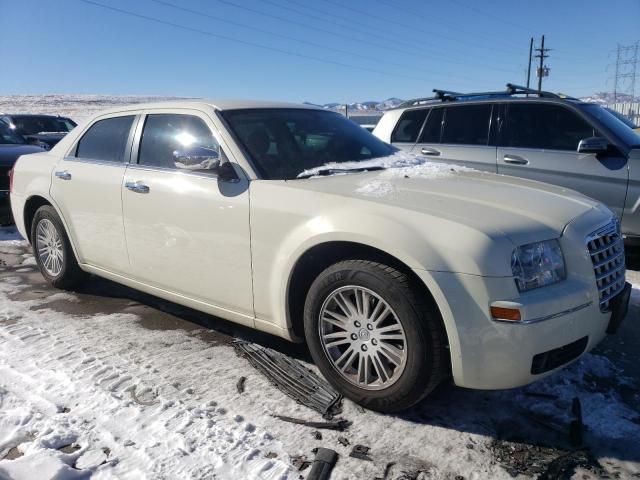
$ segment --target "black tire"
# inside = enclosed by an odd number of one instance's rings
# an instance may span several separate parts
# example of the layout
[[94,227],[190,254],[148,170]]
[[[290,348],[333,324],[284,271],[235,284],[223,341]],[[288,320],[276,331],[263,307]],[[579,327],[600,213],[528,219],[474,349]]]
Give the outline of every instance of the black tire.
[[[305,337],[314,361],[328,381],[346,397],[367,408],[383,412],[394,412],[406,409],[417,403],[432,391],[448,373],[448,364],[445,333],[439,313],[433,302],[425,297],[425,293],[417,288],[408,276],[394,268],[377,262],[362,260],[346,260],[332,265],[321,273],[310,287],[305,304],[304,315]],[[376,293],[392,308],[403,328],[406,336],[406,363],[404,369],[393,385],[379,390],[369,390],[361,388],[345,379],[334,366],[320,340],[319,325],[320,312],[325,301],[336,289],[347,286],[360,286]]]
[[[73,288],[82,282],[86,277],[86,273],[81,270],[79,266],[64,227],[59,216],[53,207],[49,205],[44,205],[39,208],[34,215],[31,227],[31,238],[34,255],[38,266],[42,274],[45,278],[53,287],[67,290]],[[50,221],[60,237],[62,245],[62,267],[58,275],[53,275],[47,271],[40,257],[38,250],[36,237],[38,224],[45,220]]]

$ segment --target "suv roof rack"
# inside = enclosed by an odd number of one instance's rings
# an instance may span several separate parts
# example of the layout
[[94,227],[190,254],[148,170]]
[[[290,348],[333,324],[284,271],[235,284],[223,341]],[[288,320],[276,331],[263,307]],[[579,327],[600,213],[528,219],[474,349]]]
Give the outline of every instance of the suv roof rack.
[[505,91],[497,91],[481,92],[463,93],[438,89],[433,89],[434,96],[414,99],[402,103],[400,107],[416,106],[428,102],[438,101],[439,100],[443,102],[450,101],[497,97],[506,97],[516,95],[534,95],[545,98],[551,98],[574,99],[565,95],[561,95],[546,91],[542,91],[517,85],[507,82]]

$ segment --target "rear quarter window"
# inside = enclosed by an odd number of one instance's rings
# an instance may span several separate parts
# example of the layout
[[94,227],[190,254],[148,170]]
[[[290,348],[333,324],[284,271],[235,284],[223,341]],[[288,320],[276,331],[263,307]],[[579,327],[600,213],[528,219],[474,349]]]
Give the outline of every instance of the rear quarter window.
[[78,142],[75,156],[82,159],[96,161],[125,162],[125,150],[132,124],[135,117],[134,115],[127,116],[115,117],[97,121],[91,126]]
[[391,143],[415,143],[417,139],[428,112],[428,109],[406,110],[400,118],[391,136]]

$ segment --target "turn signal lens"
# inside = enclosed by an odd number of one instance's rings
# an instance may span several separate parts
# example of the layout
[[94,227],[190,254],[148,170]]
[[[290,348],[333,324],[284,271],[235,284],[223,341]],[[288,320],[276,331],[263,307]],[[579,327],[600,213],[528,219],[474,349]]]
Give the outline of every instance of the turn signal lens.
[[499,307],[490,306],[490,312],[492,317],[497,320],[520,321],[521,319],[521,314],[519,309]]

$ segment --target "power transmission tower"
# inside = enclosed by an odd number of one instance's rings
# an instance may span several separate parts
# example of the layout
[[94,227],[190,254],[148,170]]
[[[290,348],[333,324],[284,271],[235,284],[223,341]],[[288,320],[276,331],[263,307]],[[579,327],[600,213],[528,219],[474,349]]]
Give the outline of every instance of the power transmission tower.
[[640,59],[639,55],[640,49],[640,41],[634,44],[626,46],[617,45],[616,56],[614,80],[614,102],[617,103],[619,94],[626,94],[630,95],[632,99],[635,98],[635,86],[638,73],[638,63]]
[[538,91],[542,91],[542,77],[549,77],[549,67],[545,65],[544,60],[550,56],[545,53],[552,49],[545,48],[545,37],[546,36],[542,35],[541,40],[541,46],[535,49],[538,53],[535,57],[540,59],[539,66],[537,70],[538,82]]

